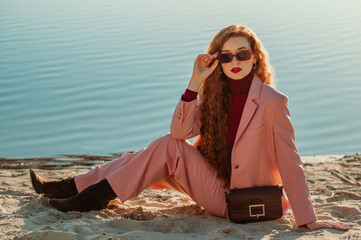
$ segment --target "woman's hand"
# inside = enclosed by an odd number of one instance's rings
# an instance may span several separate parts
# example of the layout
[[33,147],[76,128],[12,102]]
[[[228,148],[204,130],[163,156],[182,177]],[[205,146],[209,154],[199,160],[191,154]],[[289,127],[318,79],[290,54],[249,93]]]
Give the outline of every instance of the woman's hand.
[[323,221],[318,220],[316,221],[308,224],[304,224],[311,230],[316,230],[322,228],[333,228],[339,230],[346,231],[350,229],[351,228],[346,225],[343,225],[345,224],[341,222]]
[[201,85],[204,80],[214,71],[218,64],[218,59],[215,60],[213,64],[209,67],[208,67],[212,60],[218,57],[218,52],[213,55],[207,54],[199,54],[194,63],[192,76],[188,85],[188,89],[192,90],[193,91],[198,92]]

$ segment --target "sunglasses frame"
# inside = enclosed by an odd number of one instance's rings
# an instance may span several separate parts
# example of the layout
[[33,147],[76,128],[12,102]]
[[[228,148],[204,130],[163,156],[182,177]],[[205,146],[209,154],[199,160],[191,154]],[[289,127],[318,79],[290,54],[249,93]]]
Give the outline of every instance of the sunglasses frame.
[[[228,63],[232,62],[234,57],[240,61],[246,61],[250,59],[251,59],[252,53],[252,51],[250,50],[241,50],[235,54],[229,53],[223,53],[219,55],[218,55],[217,59],[218,59],[220,63]],[[249,58],[247,59],[242,60],[237,57],[238,54],[242,52],[248,52],[249,56]],[[232,56],[231,60],[227,62],[224,62],[220,60],[220,58],[223,54],[224,55]]]

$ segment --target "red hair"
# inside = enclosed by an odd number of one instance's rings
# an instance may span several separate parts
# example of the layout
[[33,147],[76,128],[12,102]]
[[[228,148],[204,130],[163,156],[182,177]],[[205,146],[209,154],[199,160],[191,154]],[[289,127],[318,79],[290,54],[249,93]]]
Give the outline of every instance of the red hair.
[[[230,91],[227,80],[222,70],[220,63],[213,72],[202,84],[199,94],[200,103],[199,107],[201,114],[201,123],[200,134],[194,144],[194,145],[202,154],[207,160],[208,164],[215,168],[217,172],[218,178],[224,180],[225,187],[230,185],[231,171],[231,150],[227,141],[227,133],[228,129],[227,124],[228,112],[230,104]],[[274,86],[274,72],[269,60],[269,56],[263,45],[254,32],[245,26],[233,24],[222,29],[215,35],[208,47],[207,53],[212,55],[217,52],[221,52],[223,45],[230,37],[239,36],[246,37],[251,47],[252,52],[256,54],[257,58],[255,73],[259,76],[263,83]],[[213,64],[212,60],[209,66]]]

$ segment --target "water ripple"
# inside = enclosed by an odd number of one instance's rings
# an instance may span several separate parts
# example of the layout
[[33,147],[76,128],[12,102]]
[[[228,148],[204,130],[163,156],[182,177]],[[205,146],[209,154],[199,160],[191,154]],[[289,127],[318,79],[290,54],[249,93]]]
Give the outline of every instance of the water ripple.
[[[214,34],[226,25],[233,23],[246,24],[257,32],[269,52],[278,77],[278,89],[289,96],[289,105],[297,138],[297,145],[301,155],[324,154],[351,154],[360,151],[361,145],[361,99],[359,95],[361,88],[360,49],[361,34],[359,21],[361,2],[350,0],[342,3],[338,1],[316,2],[309,0],[289,3],[265,1],[228,1],[225,5],[215,1],[187,1],[177,2],[161,0],[149,3],[142,1],[47,1],[43,0],[27,1],[0,1],[0,156],[5,157],[47,157],[59,154],[98,154],[134,150],[144,147],[151,141],[169,131],[169,125],[175,107],[188,83],[195,58],[205,51]],[[244,5],[249,9],[257,9],[257,14],[241,11]]]

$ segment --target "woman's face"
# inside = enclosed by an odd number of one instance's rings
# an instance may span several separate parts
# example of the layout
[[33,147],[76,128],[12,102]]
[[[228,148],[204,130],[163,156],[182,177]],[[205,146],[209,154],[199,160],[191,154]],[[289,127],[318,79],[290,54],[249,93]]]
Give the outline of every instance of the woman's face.
[[[243,78],[249,74],[252,69],[253,65],[257,60],[256,56],[253,52],[249,60],[241,61],[239,60],[234,56],[231,62],[227,63],[221,63],[221,68],[222,66],[223,71],[227,77],[238,80]],[[236,36],[234,37],[230,37],[223,45],[222,51],[219,53],[230,53],[235,54],[242,50],[251,50],[251,47],[246,37]],[[238,72],[232,72],[231,70],[233,69],[233,71],[238,69],[234,69],[235,68],[239,68],[242,69]]]

